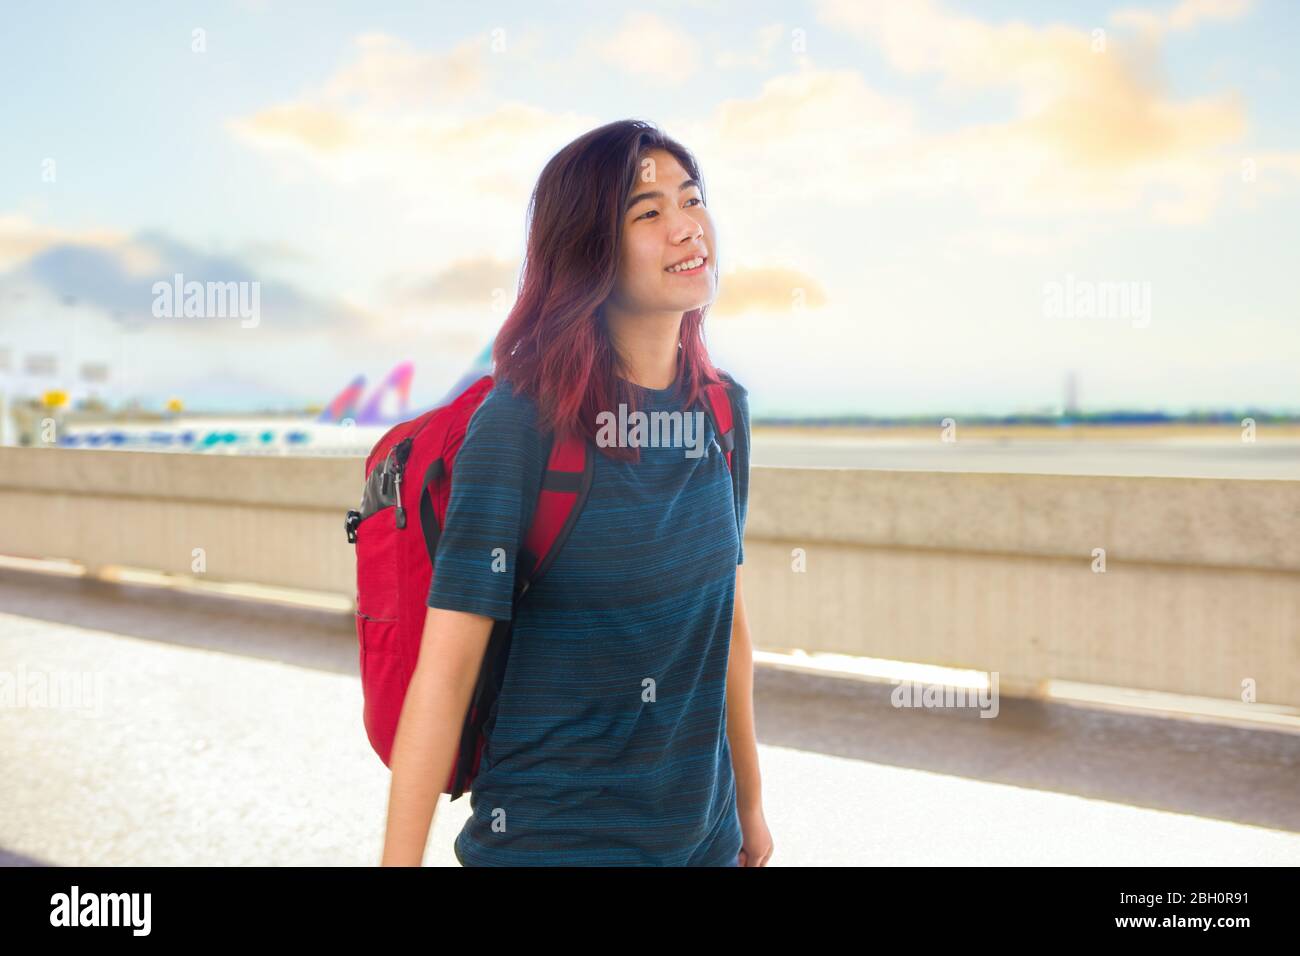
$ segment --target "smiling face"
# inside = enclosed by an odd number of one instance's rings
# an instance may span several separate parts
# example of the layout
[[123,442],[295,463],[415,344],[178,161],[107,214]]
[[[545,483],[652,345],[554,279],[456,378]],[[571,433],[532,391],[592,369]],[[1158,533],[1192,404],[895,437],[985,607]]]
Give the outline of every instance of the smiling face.
[[[652,148],[642,159],[639,173],[623,216],[616,286],[609,303],[624,313],[674,313],[679,319],[681,314],[711,303],[716,293],[716,238],[712,219],[704,205],[702,190],[671,152]],[[669,267],[699,255],[705,258],[703,264],[686,272],[668,272]]]

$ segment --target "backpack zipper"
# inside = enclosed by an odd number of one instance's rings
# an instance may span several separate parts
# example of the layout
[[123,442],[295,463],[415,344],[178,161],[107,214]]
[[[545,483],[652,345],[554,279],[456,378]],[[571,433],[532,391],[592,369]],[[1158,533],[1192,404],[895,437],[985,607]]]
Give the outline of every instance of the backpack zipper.
[[395,484],[396,508],[395,516],[397,528],[402,529],[406,527],[406,519],[405,510],[402,505],[401,486],[404,469],[410,452],[412,438],[408,436],[398,443],[394,449],[394,454],[396,465],[394,473]]

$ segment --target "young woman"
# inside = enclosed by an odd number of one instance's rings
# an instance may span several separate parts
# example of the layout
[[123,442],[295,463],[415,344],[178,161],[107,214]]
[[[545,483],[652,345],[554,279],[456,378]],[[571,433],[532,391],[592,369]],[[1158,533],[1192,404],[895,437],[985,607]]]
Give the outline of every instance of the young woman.
[[[460,450],[428,599],[428,619],[395,739],[384,865],[419,865],[494,620],[511,620],[515,561],[534,511],[546,463],[545,435],[577,432],[593,440],[594,473],[589,497],[559,554],[517,607],[504,683],[487,727],[487,744],[469,795],[472,813],[454,845],[462,865],[764,866],[773,850],[762,807],[752,704],[752,653],[741,591],[742,539],[748,492],[749,418],[746,390],[710,364],[702,333],[703,317],[717,290],[718,248],[699,169],[688,150],[644,122],[621,121],[590,131],[555,155],[543,170],[532,197],[527,253],[520,294],[493,347],[496,384],[472,417]],[[597,432],[600,413],[703,410],[703,385],[726,381],[736,395],[734,482],[707,415],[694,417],[706,431],[693,450],[679,444],[612,444]]]

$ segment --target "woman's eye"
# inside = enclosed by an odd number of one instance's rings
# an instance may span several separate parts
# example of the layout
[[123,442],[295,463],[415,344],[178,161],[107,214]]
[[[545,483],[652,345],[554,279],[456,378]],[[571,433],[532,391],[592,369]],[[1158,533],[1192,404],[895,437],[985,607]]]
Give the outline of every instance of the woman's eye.
[[[638,220],[643,219],[652,214],[658,215],[658,210],[651,210],[635,218]],[[690,202],[696,202],[703,205],[703,200],[698,197],[690,197]]]

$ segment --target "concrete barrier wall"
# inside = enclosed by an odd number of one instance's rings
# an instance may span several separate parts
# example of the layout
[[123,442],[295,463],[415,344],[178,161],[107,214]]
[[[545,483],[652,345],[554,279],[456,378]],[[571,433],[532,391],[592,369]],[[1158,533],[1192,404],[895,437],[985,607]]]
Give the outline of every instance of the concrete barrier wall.
[[[746,539],[745,601],[755,644],[762,649],[824,651],[998,671],[1003,692],[1020,693],[1046,679],[1081,681],[1238,700],[1249,681],[1259,703],[1300,707],[1300,481],[977,474],[754,467]],[[0,447],[0,554],[74,559],[95,568],[113,563],[188,574],[201,548],[208,580],[241,581],[354,595],[353,549],[342,530],[345,511],[358,505],[363,475],[361,459],[296,458]]]

